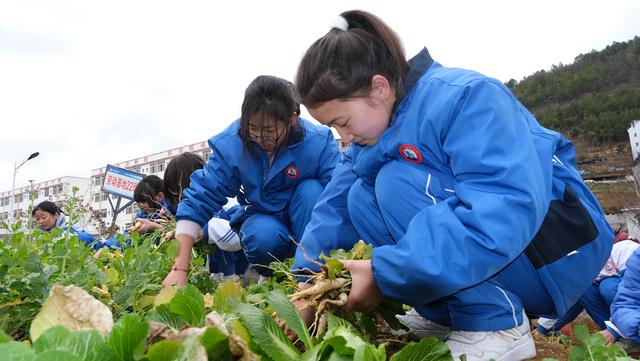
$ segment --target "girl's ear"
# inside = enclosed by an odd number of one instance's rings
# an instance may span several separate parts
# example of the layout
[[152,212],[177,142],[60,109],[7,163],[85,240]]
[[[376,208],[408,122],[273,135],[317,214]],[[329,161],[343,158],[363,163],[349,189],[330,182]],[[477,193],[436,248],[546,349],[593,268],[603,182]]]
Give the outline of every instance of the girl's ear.
[[164,199],[164,194],[161,190],[160,192],[158,192],[155,198],[156,198],[155,201],[158,202],[159,202]]
[[290,120],[290,124],[291,126],[295,126],[297,123],[299,119],[299,115],[295,112],[291,114]]
[[380,100],[388,100],[391,96],[395,96],[394,91],[391,86],[387,78],[382,75],[377,74],[372,77],[371,84],[371,88],[370,97]]

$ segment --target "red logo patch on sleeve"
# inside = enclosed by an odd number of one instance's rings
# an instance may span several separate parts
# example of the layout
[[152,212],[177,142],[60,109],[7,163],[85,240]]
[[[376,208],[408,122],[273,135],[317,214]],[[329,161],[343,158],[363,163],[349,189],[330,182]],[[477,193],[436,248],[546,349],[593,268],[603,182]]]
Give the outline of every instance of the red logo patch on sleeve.
[[423,161],[423,157],[419,149],[412,145],[408,144],[402,144],[404,145],[400,145],[398,149],[401,156],[406,160],[412,163],[413,163],[417,164],[422,162]]

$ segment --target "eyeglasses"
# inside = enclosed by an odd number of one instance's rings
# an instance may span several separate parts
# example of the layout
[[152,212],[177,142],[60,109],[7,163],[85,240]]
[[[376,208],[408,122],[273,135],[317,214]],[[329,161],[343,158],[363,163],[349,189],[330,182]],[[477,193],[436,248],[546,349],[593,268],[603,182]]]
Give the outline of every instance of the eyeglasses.
[[277,128],[273,131],[269,131],[265,132],[263,129],[258,135],[255,131],[248,130],[249,141],[250,140],[264,147],[270,148],[277,145],[282,138],[283,134],[287,133],[289,127],[284,125]]

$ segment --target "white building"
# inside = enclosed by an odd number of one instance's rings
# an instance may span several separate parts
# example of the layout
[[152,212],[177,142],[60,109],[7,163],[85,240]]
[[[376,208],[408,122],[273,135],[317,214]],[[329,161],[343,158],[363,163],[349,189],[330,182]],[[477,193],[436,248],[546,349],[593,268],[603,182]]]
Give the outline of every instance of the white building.
[[[48,200],[56,203],[62,208],[66,199],[71,196],[73,187],[78,187],[79,191],[76,195],[80,197],[84,204],[89,199],[90,183],[90,179],[79,177],[66,176],[58,178],[15,189],[14,196],[14,222],[21,221],[27,221],[29,217],[29,206],[33,205],[34,207],[43,201]],[[0,193],[0,221],[6,222],[10,219],[9,214],[11,207],[11,190]]]
[[628,130],[629,137],[631,145],[632,154],[632,158],[635,160],[640,152],[640,120],[633,120]]
[[[171,149],[149,155],[143,156],[118,163],[110,164],[117,167],[128,169],[146,175],[156,175],[163,178],[165,168],[169,161],[175,156],[185,152],[191,152],[201,156],[206,162],[212,152],[206,141],[196,143]],[[106,168],[106,163],[103,167],[91,170],[90,205],[95,214],[92,232],[99,233],[101,226],[110,226],[113,218],[113,212],[108,197],[110,197],[114,208],[116,205],[116,196],[106,194],[101,191]],[[121,230],[127,228],[131,225],[137,209],[135,202],[117,215],[116,224]],[[129,201],[123,198],[120,205],[123,206]]]

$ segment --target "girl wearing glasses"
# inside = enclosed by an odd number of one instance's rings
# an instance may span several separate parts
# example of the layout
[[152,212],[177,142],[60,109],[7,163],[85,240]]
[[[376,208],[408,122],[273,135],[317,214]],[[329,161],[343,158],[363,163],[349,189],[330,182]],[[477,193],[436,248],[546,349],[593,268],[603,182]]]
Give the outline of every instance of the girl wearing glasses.
[[176,236],[181,246],[172,270],[162,282],[167,285],[186,283],[191,249],[200,230],[227,203],[227,199],[236,197],[242,209],[230,216],[230,225],[238,231],[242,248],[251,266],[263,276],[270,276],[271,272],[266,267],[270,262],[294,256],[296,243],[301,237],[317,199],[331,179],[332,171],[339,158],[336,141],[328,127],[316,125],[300,117],[299,101],[290,82],[273,76],[258,76],[246,89],[240,118],[208,141],[213,153],[204,168],[193,173],[190,179],[190,186],[183,193],[184,197],[178,205]]

